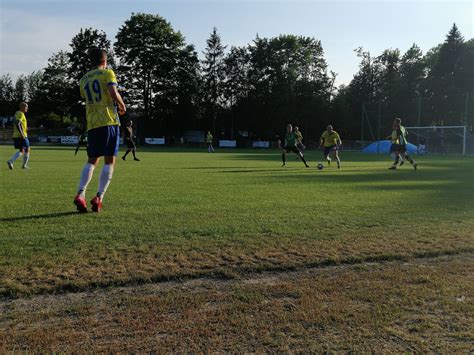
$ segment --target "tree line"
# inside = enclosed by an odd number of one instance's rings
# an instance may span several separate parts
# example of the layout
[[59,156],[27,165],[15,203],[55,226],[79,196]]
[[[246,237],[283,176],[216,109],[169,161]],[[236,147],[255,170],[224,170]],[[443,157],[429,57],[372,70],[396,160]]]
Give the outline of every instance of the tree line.
[[402,117],[412,124],[466,125],[473,129],[473,112],[469,108],[469,100],[474,101],[474,39],[465,40],[454,23],[442,43],[425,53],[414,43],[404,54],[397,49],[388,49],[376,56],[358,47],[354,54],[360,58],[359,69],[349,84],[335,87],[336,73],[329,71],[321,41],[312,37],[285,35],[269,38],[256,37],[248,45],[240,47],[226,47],[215,27],[210,34],[201,61],[194,46],[186,42],[185,37],[161,16],[143,13],[133,13],[118,30],[114,44],[101,29],[84,28],[72,38],[69,50],[54,53],[43,70],[19,76],[14,82],[9,74],[0,77],[0,116],[11,116],[20,101],[30,102],[29,119],[36,125],[48,127],[62,127],[76,121],[83,125],[85,112],[80,99],[77,81],[88,71],[87,50],[94,46],[107,49],[110,64],[115,70],[131,115],[136,117],[145,132],[156,135],[179,135],[188,130],[208,130],[221,133],[228,138],[234,138],[237,131],[248,131],[263,139],[275,137],[290,122],[302,127],[308,138],[316,138],[327,124],[331,123],[342,133],[345,139],[359,139],[362,122],[361,118],[365,110],[368,125],[381,115],[385,130],[393,117]]

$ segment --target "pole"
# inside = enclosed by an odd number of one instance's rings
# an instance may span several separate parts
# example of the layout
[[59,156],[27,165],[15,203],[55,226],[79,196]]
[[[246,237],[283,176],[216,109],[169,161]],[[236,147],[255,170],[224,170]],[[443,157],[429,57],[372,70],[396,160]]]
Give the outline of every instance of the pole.
[[[422,96],[418,95],[418,125],[420,128],[421,124],[421,97]],[[418,133],[417,138],[417,143],[419,146],[420,142],[420,136]]]
[[464,126],[463,133],[463,153],[462,153],[464,157],[466,154],[466,142],[467,128],[468,127]]
[[233,100],[233,96],[232,94],[230,99],[231,101],[231,140],[234,140],[234,117]]
[[362,103],[361,112],[361,151],[363,148],[364,130],[364,103]]
[[380,131],[381,113],[381,107],[382,101],[379,101],[378,114],[378,124],[377,141],[377,154],[380,154]]
[[468,125],[468,114],[469,98],[469,92],[466,92],[465,110],[465,120],[464,125]]

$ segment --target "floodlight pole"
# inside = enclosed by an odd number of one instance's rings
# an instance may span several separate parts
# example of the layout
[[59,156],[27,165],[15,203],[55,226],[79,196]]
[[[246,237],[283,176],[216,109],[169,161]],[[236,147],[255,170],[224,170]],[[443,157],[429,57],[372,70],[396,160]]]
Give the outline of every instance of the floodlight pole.
[[364,129],[364,107],[365,109],[364,103],[362,103],[361,112],[361,150],[363,149],[363,145]]
[[468,123],[468,115],[469,99],[469,92],[466,92],[465,109],[465,121],[464,123],[467,127]]
[[378,123],[377,146],[377,154],[380,154],[380,133],[381,115],[381,107],[382,101],[379,101],[378,112]]
[[231,104],[231,140],[235,139],[234,138],[234,116],[233,99],[233,95],[232,93],[230,98]]
[[463,131],[463,151],[462,155],[465,156],[466,154],[466,146],[467,130],[467,126],[464,126]]
[[[418,126],[421,126],[421,97],[422,96],[418,95]],[[417,137],[417,144],[419,145],[420,138],[418,134]]]

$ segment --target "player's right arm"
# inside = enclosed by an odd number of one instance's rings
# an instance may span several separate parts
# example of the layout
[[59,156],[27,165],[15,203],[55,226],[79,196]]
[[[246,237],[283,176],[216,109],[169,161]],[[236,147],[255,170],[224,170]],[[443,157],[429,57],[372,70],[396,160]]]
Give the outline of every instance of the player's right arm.
[[325,138],[324,133],[323,134],[320,139],[320,148],[323,147]]

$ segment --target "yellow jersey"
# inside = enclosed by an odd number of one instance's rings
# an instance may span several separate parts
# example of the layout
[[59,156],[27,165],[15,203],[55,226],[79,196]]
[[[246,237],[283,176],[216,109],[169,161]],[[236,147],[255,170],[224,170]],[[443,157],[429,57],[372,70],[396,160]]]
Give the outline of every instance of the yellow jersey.
[[393,130],[391,136],[391,143],[394,144],[399,144],[399,142],[397,130]]
[[[21,111],[17,111],[15,114],[15,119],[13,129],[13,138],[16,138],[27,137],[27,122],[25,114]],[[20,123],[22,128],[23,134],[23,136],[18,129],[17,124]]]
[[301,131],[295,131],[296,139],[300,142],[302,142],[303,138]]
[[328,132],[328,131],[324,131],[321,137],[321,139],[324,141],[323,146],[326,147],[330,147],[338,144],[336,143],[341,140],[339,135],[338,133],[334,131],[331,133]]
[[111,96],[108,90],[108,85],[117,85],[116,77],[112,69],[94,69],[84,75],[79,82],[81,97],[85,100],[86,104],[87,131],[88,130],[104,126],[119,125],[120,123],[117,109]]

